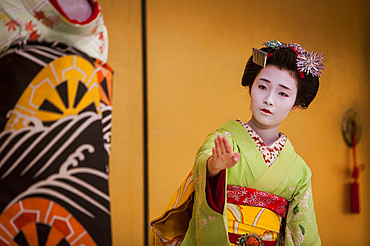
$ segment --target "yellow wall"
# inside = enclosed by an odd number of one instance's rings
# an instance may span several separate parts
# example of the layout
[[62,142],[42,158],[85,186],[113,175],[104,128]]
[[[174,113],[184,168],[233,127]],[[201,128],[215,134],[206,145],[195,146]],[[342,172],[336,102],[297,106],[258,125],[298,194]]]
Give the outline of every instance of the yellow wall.
[[110,182],[112,225],[113,243],[118,246],[129,245],[143,245],[144,240],[143,237],[143,171],[142,164],[143,160],[142,139],[142,101],[141,97],[142,91],[142,66],[140,10],[140,1],[132,0],[119,1],[117,0],[104,0],[100,2],[109,34],[109,51],[108,64],[114,69],[113,90],[113,108],[112,131],[112,142],[110,170]]
[[[192,167],[196,151],[208,133],[213,131],[227,120],[237,118],[246,121],[250,119],[249,100],[246,90],[239,84],[246,60],[251,54],[251,47],[261,47],[262,42],[272,39],[299,43],[308,50],[315,50],[324,53],[326,61],[318,95],[308,110],[295,110],[282,125],[280,130],[287,134],[298,152],[308,163],[313,173],[313,187],[316,212],[323,245],[353,245],[368,245],[367,233],[370,226],[369,197],[370,181],[368,177],[370,158],[367,148],[369,144],[370,117],[368,96],[370,84],[368,73],[369,61],[369,1],[323,1],[319,0],[303,1],[294,0],[269,1],[245,0],[223,1],[208,0],[198,1],[150,0],[147,5],[148,19],[149,144],[150,186],[150,220],[162,213],[173,192]],[[101,0],[110,39],[109,63],[115,71],[114,84],[114,103],[113,134],[110,183],[111,187],[113,239],[115,245],[141,245],[143,235],[142,124],[141,85],[142,81],[141,58],[140,2],[133,0]],[[361,214],[352,214],[349,210],[349,183],[351,179],[350,170],[352,164],[351,153],[342,140],[340,125],[343,114],[348,107],[356,107],[362,119],[362,135],[358,150],[357,160],[362,163],[368,166],[360,176]]]

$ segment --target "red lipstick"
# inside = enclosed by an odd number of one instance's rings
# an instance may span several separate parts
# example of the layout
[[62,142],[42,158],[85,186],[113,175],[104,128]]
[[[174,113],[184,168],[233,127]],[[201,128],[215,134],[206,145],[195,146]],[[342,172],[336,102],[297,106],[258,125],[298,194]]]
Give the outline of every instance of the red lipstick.
[[269,109],[264,108],[262,109],[261,110],[261,111],[268,114],[272,114],[271,111],[267,110]]

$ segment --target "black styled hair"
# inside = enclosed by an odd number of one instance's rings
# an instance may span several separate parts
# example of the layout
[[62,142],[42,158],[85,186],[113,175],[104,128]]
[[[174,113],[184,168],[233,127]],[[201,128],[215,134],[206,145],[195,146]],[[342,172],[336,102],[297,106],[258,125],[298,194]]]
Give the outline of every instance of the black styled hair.
[[[297,95],[295,105],[303,109],[306,109],[315,97],[317,93],[319,86],[319,81],[318,77],[315,77],[310,74],[303,73],[303,78],[301,78],[297,68],[296,55],[295,51],[291,48],[287,47],[283,47],[276,50],[270,47],[266,47],[261,49],[263,51],[268,53],[268,57],[267,59],[266,66],[271,65],[283,70],[290,72],[292,77],[297,81]],[[257,76],[263,67],[258,65],[253,62],[253,54],[248,60],[246,65],[242,79],[242,86],[249,86],[249,90],[250,90]]]

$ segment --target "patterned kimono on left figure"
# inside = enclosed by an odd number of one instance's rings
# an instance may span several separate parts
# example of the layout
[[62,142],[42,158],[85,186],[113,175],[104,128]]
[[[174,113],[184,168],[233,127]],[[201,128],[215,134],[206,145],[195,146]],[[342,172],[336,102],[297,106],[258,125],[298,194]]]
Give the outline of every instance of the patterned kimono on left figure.
[[[149,224],[152,231],[150,244],[156,245],[233,245],[238,237],[245,233],[255,233],[263,241],[263,245],[321,245],[313,204],[311,185],[311,171],[301,157],[297,155],[288,138],[270,168],[266,163],[250,134],[240,121],[231,120],[225,124],[214,133],[209,135],[198,152],[193,170],[174,195],[163,215]],[[235,166],[221,173],[215,186],[210,184],[207,175],[206,163],[212,152],[217,134],[227,137],[232,146],[234,151],[241,153],[241,158]],[[260,200],[256,199],[254,205],[252,197],[264,197],[264,201],[282,200],[277,203],[277,208],[281,208],[284,199],[287,203],[286,212],[281,211]],[[249,205],[245,204],[247,210],[240,209],[241,205],[234,203],[237,194],[242,195],[243,193],[249,195]],[[217,187],[220,183],[222,187],[221,192]],[[233,234],[240,235],[232,239]],[[259,218],[264,219],[261,225]],[[211,189],[212,198],[208,193]],[[218,190],[215,194],[212,189]],[[244,193],[247,188],[249,193]],[[212,199],[218,195],[218,199]],[[254,218],[248,220],[248,216]],[[234,225],[239,224],[239,228]],[[280,238],[284,238],[283,243]],[[285,215],[285,219],[281,218]]]
[[110,202],[108,186],[108,179],[110,148],[112,102],[112,70],[106,62],[107,56],[107,35],[99,5],[94,1],[89,1],[92,11],[91,17],[82,24],[70,19],[62,13],[56,1],[38,0],[10,0],[0,2],[0,65],[0,75],[2,79],[0,88],[0,245],[111,245],[110,212]]

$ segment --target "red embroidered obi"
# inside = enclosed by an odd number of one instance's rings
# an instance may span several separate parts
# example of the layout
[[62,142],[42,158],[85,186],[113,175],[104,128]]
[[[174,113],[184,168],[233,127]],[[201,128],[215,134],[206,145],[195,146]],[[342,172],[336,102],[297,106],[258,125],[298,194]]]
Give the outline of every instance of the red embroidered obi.
[[267,192],[264,192],[249,188],[245,187],[237,186],[227,185],[227,202],[235,204],[253,206],[258,207],[267,208],[273,211],[278,214],[283,218],[285,218],[287,210],[286,211],[288,203],[287,200],[283,198]]

